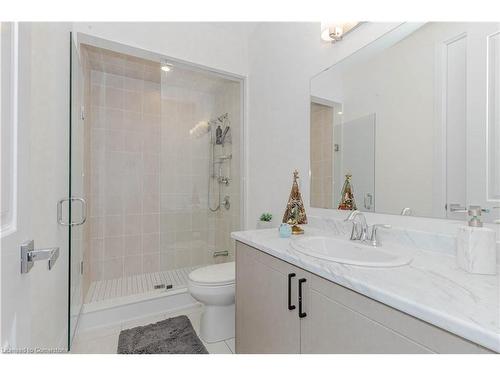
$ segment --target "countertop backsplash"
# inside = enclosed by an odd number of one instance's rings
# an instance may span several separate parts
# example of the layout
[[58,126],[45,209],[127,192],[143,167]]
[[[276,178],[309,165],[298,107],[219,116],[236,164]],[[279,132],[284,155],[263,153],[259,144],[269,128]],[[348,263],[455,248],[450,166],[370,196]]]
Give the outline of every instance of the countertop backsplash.
[[[460,226],[467,225],[465,221],[417,217],[413,217],[363,212],[366,218],[368,225],[379,224],[388,224],[392,225],[392,229],[379,229],[378,235],[381,242],[398,243],[407,247],[416,248],[427,251],[432,251],[455,256],[457,231]],[[344,235],[348,238],[351,232],[352,224],[344,221],[350,212],[340,210],[328,209],[310,208],[308,212],[308,221],[310,226],[320,229],[330,231],[338,235]],[[495,230],[497,238],[496,246],[497,254],[497,264],[500,264],[500,224],[493,224],[485,223],[484,226]]]

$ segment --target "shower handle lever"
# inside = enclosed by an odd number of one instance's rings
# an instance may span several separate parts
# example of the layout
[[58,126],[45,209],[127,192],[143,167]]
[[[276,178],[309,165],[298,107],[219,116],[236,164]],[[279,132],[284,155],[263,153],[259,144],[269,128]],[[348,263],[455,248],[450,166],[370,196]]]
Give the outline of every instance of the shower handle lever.
[[225,196],[223,201],[222,204],[226,210],[229,210],[231,205],[230,202],[230,198],[229,196]]

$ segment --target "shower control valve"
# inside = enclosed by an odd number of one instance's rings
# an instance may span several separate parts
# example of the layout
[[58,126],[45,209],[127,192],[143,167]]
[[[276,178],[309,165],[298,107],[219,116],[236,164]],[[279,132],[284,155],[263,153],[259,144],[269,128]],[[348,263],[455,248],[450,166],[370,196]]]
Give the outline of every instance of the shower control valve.
[[230,198],[229,196],[225,196],[223,201],[222,204],[226,210],[229,210],[230,208]]

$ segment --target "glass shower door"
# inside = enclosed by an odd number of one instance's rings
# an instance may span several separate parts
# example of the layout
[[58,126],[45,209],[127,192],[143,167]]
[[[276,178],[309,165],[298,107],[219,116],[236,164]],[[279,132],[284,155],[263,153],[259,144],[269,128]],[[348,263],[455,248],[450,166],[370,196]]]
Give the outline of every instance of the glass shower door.
[[71,34],[70,61],[70,109],[69,186],[69,215],[70,219],[67,224],[69,229],[69,284],[68,333],[68,346],[70,350],[83,303],[84,295],[83,256],[87,245],[85,233],[88,231],[86,221],[86,207],[84,179],[85,156],[84,97],[84,72],[77,47]]

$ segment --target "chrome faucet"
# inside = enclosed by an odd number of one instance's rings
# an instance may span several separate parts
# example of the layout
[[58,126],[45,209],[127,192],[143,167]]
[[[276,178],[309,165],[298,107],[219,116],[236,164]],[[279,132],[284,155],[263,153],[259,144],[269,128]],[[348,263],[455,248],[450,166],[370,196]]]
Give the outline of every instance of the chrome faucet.
[[353,224],[350,240],[358,240],[369,244],[374,247],[380,246],[380,242],[377,237],[377,230],[380,228],[391,228],[391,225],[385,224],[373,224],[370,237],[368,240],[368,225],[365,217],[363,213],[357,210],[351,212],[345,220],[347,222],[352,222]]
[[388,229],[392,227],[391,225],[387,224],[374,224],[372,227],[371,235],[369,241],[367,241],[371,246],[376,247],[380,246],[381,244],[379,240],[378,241],[377,232],[378,228],[384,228]]
[[410,207],[406,207],[404,208],[403,208],[400,214],[400,215],[405,216],[411,216],[413,215],[413,211]]
[[344,221],[348,222],[352,222],[353,224],[350,240],[356,240],[365,241],[367,237],[368,230],[368,226],[364,214],[357,210],[353,210]]

